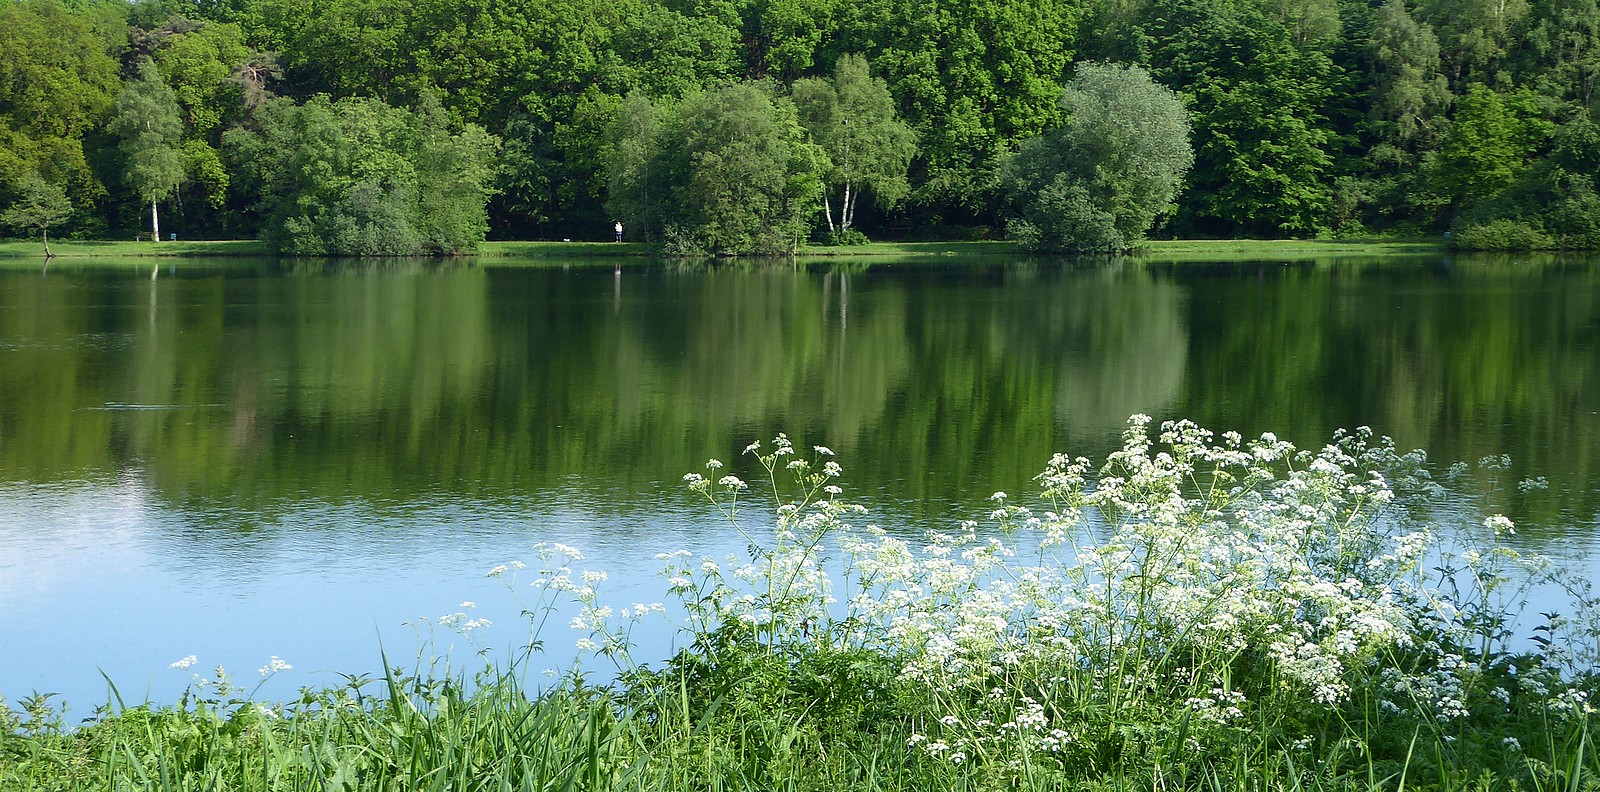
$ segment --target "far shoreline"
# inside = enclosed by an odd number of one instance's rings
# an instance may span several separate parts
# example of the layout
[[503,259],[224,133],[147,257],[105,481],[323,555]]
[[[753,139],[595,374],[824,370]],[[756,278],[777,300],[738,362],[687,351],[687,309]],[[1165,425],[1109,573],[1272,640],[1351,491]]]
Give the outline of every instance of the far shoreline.
[[[1161,261],[1232,261],[1254,259],[1285,260],[1353,256],[1432,255],[1450,252],[1441,238],[1330,240],[1157,240],[1148,242],[1130,258]],[[273,259],[277,257],[256,240],[180,241],[149,242],[52,240],[53,259],[202,258]],[[1034,253],[1006,241],[975,241],[967,242],[876,242],[853,246],[806,246],[793,257],[809,259],[849,258],[890,259],[985,258],[1002,257],[1069,258],[1065,256]],[[477,251],[459,256],[424,260],[546,259],[655,258],[655,252],[645,243],[534,241],[484,241]],[[37,241],[0,241],[0,258],[16,264],[19,260],[44,261],[43,248]]]

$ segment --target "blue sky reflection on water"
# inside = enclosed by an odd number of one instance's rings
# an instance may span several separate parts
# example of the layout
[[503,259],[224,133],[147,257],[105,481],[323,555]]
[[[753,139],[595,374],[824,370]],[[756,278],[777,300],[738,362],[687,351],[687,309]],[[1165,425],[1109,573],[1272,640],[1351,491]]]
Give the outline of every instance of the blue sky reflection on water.
[[[729,549],[693,529],[697,518],[672,505],[644,519],[583,512],[582,494],[547,493],[537,501],[569,507],[439,500],[417,504],[409,515],[361,504],[303,504],[245,536],[208,524],[154,502],[134,476],[123,480],[0,490],[0,643],[0,696],[13,703],[33,692],[57,692],[78,710],[107,700],[103,670],[128,700],[173,701],[197,672],[209,677],[219,663],[247,690],[260,680],[256,670],[275,655],[295,666],[272,681],[263,695],[287,697],[300,685],[337,684],[342,673],[378,673],[380,647],[398,664],[413,665],[426,642],[432,652],[455,645],[456,662],[468,662],[479,648],[503,659],[528,642],[528,623],[520,611],[535,602],[533,545],[539,541],[571,543],[589,556],[581,567],[608,571],[601,596],[617,604],[660,601],[664,586],[655,575],[655,554],[669,545],[722,555]],[[575,655],[573,633],[559,612],[545,631],[547,656],[529,665],[566,669]],[[428,622],[463,609],[471,614],[494,623],[468,637]],[[642,651],[665,655],[672,633],[665,623],[640,633]],[[531,566],[515,577],[486,578],[492,567],[517,559]],[[628,539],[647,520],[654,543]],[[186,672],[168,666],[191,653],[199,662]],[[608,529],[623,528],[622,539],[608,540]]]

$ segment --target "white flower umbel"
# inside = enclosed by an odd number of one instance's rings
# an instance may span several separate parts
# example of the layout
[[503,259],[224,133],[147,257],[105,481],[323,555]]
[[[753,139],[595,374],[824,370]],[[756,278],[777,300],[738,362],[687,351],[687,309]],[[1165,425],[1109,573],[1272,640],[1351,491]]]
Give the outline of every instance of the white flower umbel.
[[[1188,421],[1168,422],[1154,432],[1147,416],[1131,418],[1120,447],[1098,467],[1085,458],[1056,455],[1039,477],[1036,503],[995,492],[986,517],[915,541],[849,522],[866,511],[841,499],[840,468],[824,446],[804,460],[786,436],[745,449],[760,463],[764,487],[691,472],[684,481],[749,541],[747,556],[713,560],[681,551],[658,555],[677,605],[623,608],[623,622],[666,610],[684,614],[697,645],[721,630],[775,651],[803,652],[815,646],[868,651],[892,664],[898,684],[911,685],[945,715],[918,724],[908,744],[943,761],[1007,764],[1019,756],[1073,752],[1093,740],[1085,712],[1104,723],[1182,724],[1181,743],[1201,751],[1219,738],[1274,729],[1272,712],[1326,713],[1351,705],[1356,688],[1383,714],[1437,725],[1462,723],[1483,697],[1481,658],[1494,656],[1501,634],[1484,632],[1504,582],[1538,565],[1502,546],[1448,556],[1437,544],[1438,532],[1395,505],[1398,491],[1433,492],[1421,452],[1402,453],[1366,429],[1339,433],[1321,450],[1303,451],[1269,433],[1250,441],[1231,431],[1218,437]],[[1557,718],[1592,711],[1590,700],[1566,693],[1559,674],[1541,668],[1577,668],[1592,654],[1580,629],[1552,617],[1539,669],[1512,670],[1518,694],[1537,696]],[[577,600],[581,648],[610,654],[625,646],[626,633],[595,600],[593,573],[573,582],[575,553],[549,552],[539,585]],[[753,531],[740,507],[770,503],[769,530]],[[1491,539],[1512,529],[1499,515],[1486,522]],[[1500,687],[1488,700],[1503,708],[1512,694]],[[1448,571],[1430,578],[1442,557]]]

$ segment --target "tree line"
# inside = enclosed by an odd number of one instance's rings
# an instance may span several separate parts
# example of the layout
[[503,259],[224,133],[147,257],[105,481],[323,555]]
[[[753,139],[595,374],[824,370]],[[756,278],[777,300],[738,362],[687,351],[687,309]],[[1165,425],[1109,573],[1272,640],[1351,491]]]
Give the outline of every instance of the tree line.
[[[1599,133],[1600,12],[1594,0],[548,0],[517,5],[470,0],[198,0],[10,0],[0,6],[0,214],[13,231],[46,224],[60,234],[106,238],[161,231],[193,237],[262,237],[284,252],[454,252],[480,238],[603,238],[626,215],[630,237],[704,250],[770,248],[787,240],[854,241],[858,235],[955,239],[1012,236],[1058,247],[1065,228],[1107,247],[1126,241],[1129,218],[1149,217],[1158,235],[1287,237],[1446,233],[1469,247],[1600,248]],[[1157,157],[1181,177],[1171,197],[1107,198],[1107,184],[1155,186],[1148,173],[1097,182],[1093,172],[1044,177],[1043,141],[1145,165],[1119,144],[1085,142],[1094,112],[1072,106],[1085,97],[1129,95],[1092,90],[1089,63],[1140,71],[1175,95],[1184,117],[1147,134],[1191,130],[1192,154]],[[728,205],[758,210],[753,220],[718,213]],[[710,148],[742,135],[744,151]],[[731,197],[718,179],[746,188]]]

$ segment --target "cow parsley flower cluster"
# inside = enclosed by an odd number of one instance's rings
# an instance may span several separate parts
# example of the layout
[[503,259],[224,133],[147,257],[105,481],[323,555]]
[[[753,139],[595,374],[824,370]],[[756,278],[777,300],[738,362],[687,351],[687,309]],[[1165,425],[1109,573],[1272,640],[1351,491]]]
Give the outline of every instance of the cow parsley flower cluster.
[[[995,492],[984,517],[915,538],[855,522],[866,510],[842,499],[841,467],[823,445],[804,458],[786,436],[745,448],[760,464],[773,505],[750,519],[751,485],[733,476],[686,475],[686,484],[749,541],[746,555],[712,559],[683,551],[659,554],[665,578],[698,648],[731,638],[790,659],[812,651],[866,653],[891,667],[896,686],[935,708],[915,722],[907,746],[935,761],[1015,769],[1042,756],[1092,763],[1101,752],[1137,750],[1139,739],[1198,752],[1280,728],[1284,712],[1338,719],[1352,708],[1442,732],[1483,712],[1507,713],[1533,702],[1556,718],[1589,717],[1595,705],[1567,681],[1592,671],[1600,636],[1592,619],[1547,618],[1538,657],[1511,666],[1506,612],[1550,566],[1497,542],[1514,534],[1513,521],[1497,513],[1481,522],[1487,547],[1452,550],[1440,539],[1453,534],[1404,502],[1400,493],[1437,493],[1421,452],[1403,453],[1366,429],[1338,433],[1320,450],[1301,450],[1269,433],[1252,440],[1178,420],[1155,427],[1147,416],[1133,416],[1117,449],[1098,466],[1086,458],[1055,455],[1038,477],[1034,499]],[[572,572],[576,551],[550,545],[538,585],[576,598],[582,649],[611,654],[626,651],[627,624],[666,608],[641,604],[622,611],[622,622],[594,599],[595,574]],[[1598,599],[1570,580],[1578,605],[1591,608]],[[1285,745],[1313,739],[1310,734],[1285,734]]]

